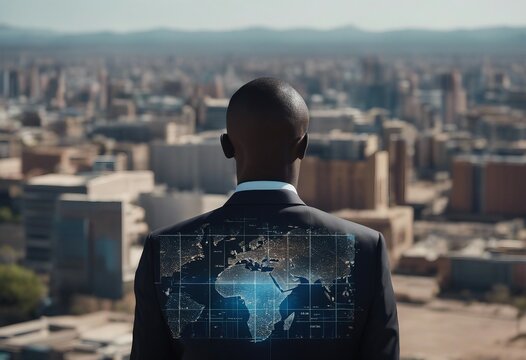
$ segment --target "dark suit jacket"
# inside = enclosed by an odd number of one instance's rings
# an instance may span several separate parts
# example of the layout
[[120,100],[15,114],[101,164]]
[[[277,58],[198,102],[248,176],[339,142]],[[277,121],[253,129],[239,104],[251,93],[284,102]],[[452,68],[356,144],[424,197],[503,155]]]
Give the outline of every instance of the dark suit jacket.
[[136,306],[131,359],[242,359],[246,360],[263,359],[395,359],[399,359],[399,334],[396,305],[392,287],[385,241],[381,233],[308,206],[293,192],[288,190],[251,190],[234,193],[222,207],[178,224],[153,231],[148,235],[135,279]]

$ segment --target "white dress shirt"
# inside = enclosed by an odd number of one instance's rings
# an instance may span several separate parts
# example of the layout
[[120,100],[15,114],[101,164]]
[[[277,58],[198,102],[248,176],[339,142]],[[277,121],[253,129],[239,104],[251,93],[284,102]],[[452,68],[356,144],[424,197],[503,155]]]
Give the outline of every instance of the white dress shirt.
[[286,182],[278,181],[263,180],[261,181],[249,181],[243,182],[237,185],[235,192],[241,191],[254,190],[276,190],[285,189],[293,192],[297,194],[296,188],[291,184]]

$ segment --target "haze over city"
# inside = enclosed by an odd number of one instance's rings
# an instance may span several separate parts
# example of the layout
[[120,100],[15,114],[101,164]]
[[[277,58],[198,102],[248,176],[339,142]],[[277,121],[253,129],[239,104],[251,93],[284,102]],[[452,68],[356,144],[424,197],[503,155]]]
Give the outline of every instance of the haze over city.
[[363,30],[378,31],[405,29],[425,29],[446,30],[509,26],[517,27],[526,25],[525,15],[526,5],[523,1],[505,0],[468,0],[460,2],[452,0],[432,1],[407,0],[399,1],[380,0],[364,1],[335,0],[319,1],[287,0],[250,1],[234,0],[219,1],[209,0],[198,1],[182,0],[177,1],[163,0],[152,1],[140,0],[127,0],[107,1],[101,0],[85,1],[51,0],[47,1],[29,0],[0,0],[0,24],[22,27],[48,29],[72,33],[106,31],[138,31],[161,28],[169,28],[185,30],[227,30],[256,27],[266,27],[276,29],[309,28],[320,29],[331,29],[344,26],[355,26]]
[[[134,304],[134,276],[147,234],[153,230],[205,213],[223,205],[237,186],[235,163],[223,155],[218,137],[224,132],[229,98],[246,82],[265,75],[289,82],[305,100],[310,113],[309,144],[299,175],[298,194],[307,204],[384,233],[399,311],[402,359],[522,360],[526,351],[526,62],[526,2],[508,0],[374,1],[254,1],[32,0],[0,0],[0,358],[33,359],[32,354],[78,359],[128,358],[130,351]],[[251,255],[236,247],[234,254],[250,264]],[[169,267],[162,281],[173,284]],[[266,336],[274,324],[265,322]]]

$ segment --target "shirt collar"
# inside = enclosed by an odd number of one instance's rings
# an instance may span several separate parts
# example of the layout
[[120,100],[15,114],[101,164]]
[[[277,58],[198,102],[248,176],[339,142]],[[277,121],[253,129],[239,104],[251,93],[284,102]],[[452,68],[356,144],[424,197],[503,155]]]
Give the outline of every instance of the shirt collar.
[[262,180],[258,181],[248,181],[240,183],[236,186],[235,192],[251,190],[278,190],[285,189],[293,192],[297,195],[297,190],[292,184],[285,182],[279,181]]

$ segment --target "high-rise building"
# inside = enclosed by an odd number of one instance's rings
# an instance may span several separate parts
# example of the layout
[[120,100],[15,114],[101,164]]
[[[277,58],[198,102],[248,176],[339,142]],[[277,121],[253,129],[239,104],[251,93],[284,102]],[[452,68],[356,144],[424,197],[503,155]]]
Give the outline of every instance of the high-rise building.
[[349,132],[353,131],[355,122],[363,118],[362,112],[358,109],[346,107],[347,108],[325,109],[314,109],[310,111],[309,132],[314,133],[328,133],[336,129],[345,132]]
[[8,82],[9,90],[9,97],[14,98],[15,98],[21,95],[21,88],[20,84],[21,80],[21,76],[20,71],[16,70],[12,70],[9,74],[9,84]]
[[30,81],[29,96],[31,100],[39,100],[42,94],[41,93],[41,83],[39,69],[36,65],[31,68],[30,75]]
[[450,199],[450,208],[452,212],[468,214],[477,214],[491,216],[526,216],[526,186],[526,156],[476,156],[458,156],[453,163],[452,180],[452,187]]
[[102,200],[92,199],[86,194],[63,194],[57,200],[53,241],[54,255],[51,275],[52,293],[56,295],[86,294],[101,298],[118,299],[131,290],[137,263],[133,250],[132,244],[137,243],[139,237],[147,232],[148,228],[144,221],[144,210],[126,200]]
[[223,98],[214,98],[206,97],[203,102],[203,118],[200,127],[204,130],[217,130],[226,128],[226,117],[229,99]]
[[462,75],[456,70],[449,73],[443,74],[440,79],[442,94],[442,112],[444,124],[457,124],[458,116],[466,111],[467,105],[467,101],[466,92],[462,85]]
[[9,96],[9,71],[3,68],[0,72],[0,96],[4,98],[8,98]]
[[204,132],[199,134],[183,136],[173,143],[157,142],[152,143],[150,148],[151,156],[150,164],[157,183],[163,183],[170,187],[180,190],[200,190],[206,193],[225,194],[234,189],[236,184],[236,173],[234,159],[228,159],[224,156],[219,140],[220,132]]
[[307,157],[303,160],[299,179],[298,190],[300,195],[308,205],[314,206],[326,211],[332,211],[346,208],[359,209],[371,209],[386,208],[388,204],[388,152],[381,151],[375,153],[360,161],[323,159],[315,157]]
[[399,135],[392,135],[389,140],[388,150],[389,156],[389,180],[390,178],[389,187],[389,197],[392,205],[404,205],[406,202],[407,187],[409,179],[409,166],[410,162],[408,158],[408,143],[406,139]]
[[152,171],[123,171],[122,172],[100,173],[87,173],[80,175],[56,174],[50,174],[34,177],[27,181],[23,186],[22,209],[22,221],[25,235],[26,251],[26,265],[40,272],[49,272],[52,268],[53,259],[56,250],[53,240],[57,200],[64,194],[85,194],[89,199],[108,200],[120,199],[129,200],[136,198],[139,193],[152,191],[154,184]]

